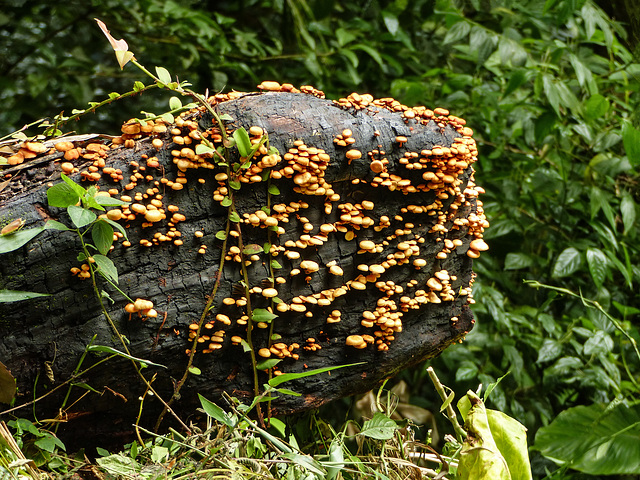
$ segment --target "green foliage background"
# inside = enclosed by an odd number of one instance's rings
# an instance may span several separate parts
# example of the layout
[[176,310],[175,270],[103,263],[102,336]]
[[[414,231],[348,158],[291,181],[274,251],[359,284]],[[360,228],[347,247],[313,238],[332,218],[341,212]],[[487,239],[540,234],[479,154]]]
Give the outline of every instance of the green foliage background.
[[[262,79],[316,86],[335,99],[354,91],[394,97],[406,104],[448,108],[474,129],[480,153],[476,179],[486,190],[483,206],[492,225],[485,236],[492,249],[475,263],[476,327],[464,344],[450,348],[432,363],[442,380],[461,394],[510,373],[491,394],[492,406],[515,417],[528,426],[531,444],[537,431],[571,406],[640,400],[640,366],[628,339],[599,311],[570,296],[528,286],[522,280],[532,280],[569,289],[599,303],[606,312],[620,320],[623,329],[638,341],[640,258],[638,218],[640,150],[640,61],[624,25],[613,20],[638,18],[640,13],[603,1],[606,12],[592,0],[375,0],[344,2],[317,0],[256,0],[211,2],[146,0],[67,1],[63,2],[5,2],[0,13],[0,129],[5,134],[42,116],[85,107],[89,100],[101,101],[111,91],[127,91],[140,76],[134,69],[120,70],[93,17],[103,19],[116,38],[125,38],[138,59],[147,66],[160,65],[194,84],[194,90],[253,90]],[[164,112],[167,98],[155,93],[108,108],[72,127],[84,131],[116,132],[122,121],[146,111]],[[413,403],[437,410],[439,405],[422,367],[403,372],[412,389]],[[539,475],[544,464],[533,459]]]

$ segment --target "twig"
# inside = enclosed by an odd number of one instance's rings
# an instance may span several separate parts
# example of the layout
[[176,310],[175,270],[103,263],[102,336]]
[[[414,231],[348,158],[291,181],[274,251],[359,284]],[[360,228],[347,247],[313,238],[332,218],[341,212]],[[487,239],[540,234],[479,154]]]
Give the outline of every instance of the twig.
[[[460,425],[456,415],[450,403],[448,403],[445,409],[447,417],[453,426],[454,430],[459,441],[462,442],[466,438],[467,434],[464,429]],[[447,395],[442,384],[436,374],[432,367],[428,367],[427,370],[431,380],[434,385],[436,390],[443,402],[447,401]]]

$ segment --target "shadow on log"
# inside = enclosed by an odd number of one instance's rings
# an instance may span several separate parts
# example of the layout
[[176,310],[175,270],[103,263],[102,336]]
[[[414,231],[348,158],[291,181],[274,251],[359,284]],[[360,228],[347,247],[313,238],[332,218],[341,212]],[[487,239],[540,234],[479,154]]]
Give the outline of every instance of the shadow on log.
[[[131,247],[120,237],[108,257],[117,265],[120,289],[132,298],[150,299],[159,315],[152,319],[124,312],[128,300],[98,277],[98,290],[106,291],[105,304],[119,332],[127,338],[132,355],[165,366],[142,369],[160,395],[168,401],[185,370],[193,340],[199,338],[194,364],[202,373],[190,376],[173,407],[185,419],[199,405],[197,393],[217,402],[223,392],[246,401],[254,395],[252,359],[245,350],[248,327],[257,360],[280,359],[270,375],[358,363],[354,366],[293,381],[284,385],[302,396],[282,395],[271,404],[273,415],[302,411],[348,395],[364,392],[406,367],[439,354],[447,346],[462,339],[474,324],[471,312],[472,261],[485,246],[481,239],[486,224],[471,171],[477,152],[469,127],[442,109],[406,108],[390,99],[377,100],[354,94],[337,102],[302,93],[270,92],[217,97],[210,99],[218,113],[231,117],[224,123],[229,133],[242,126],[259,140],[261,129],[281,155],[270,154],[266,143],[252,162],[235,172],[195,146],[203,135],[221,147],[221,132],[201,110],[184,113],[173,126],[125,124],[122,137],[75,142],[79,158],[73,162],[82,173],[70,175],[77,180],[90,178],[115,197],[132,200],[119,222],[125,227]],[[42,299],[0,304],[0,359],[18,380],[17,405],[44,394],[71,376],[89,342],[123,350],[101,311],[91,283],[69,273],[79,267],[80,241],[70,232],[46,231],[21,249],[1,257],[0,289],[36,291],[53,295]],[[130,433],[145,390],[129,360],[117,357],[94,367],[74,382],[89,385],[101,394],[74,387],[62,417],[63,427],[82,443],[101,434]],[[22,217],[29,228],[51,218],[71,225],[65,210],[47,206],[47,182],[59,183],[63,151],[48,154],[4,172],[13,174],[0,209],[3,223]],[[39,419],[57,416],[67,386],[35,403]],[[141,424],[152,428],[162,405],[147,395]],[[211,310],[197,328],[215,284],[219,282]],[[146,211],[159,210],[165,218],[157,222],[145,219]],[[90,353],[83,363],[83,369],[105,357]],[[248,298],[243,284],[242,261],[246,265]],[[231,162],[241,162],[236,148],[230,148]],[[268,382],[269,374],[259,370],[259,385]],[[262,313],[248,319],[248,308]],[[240,216],[227,222],[234,207]],[[222,240],[229,227],[225,252]]]

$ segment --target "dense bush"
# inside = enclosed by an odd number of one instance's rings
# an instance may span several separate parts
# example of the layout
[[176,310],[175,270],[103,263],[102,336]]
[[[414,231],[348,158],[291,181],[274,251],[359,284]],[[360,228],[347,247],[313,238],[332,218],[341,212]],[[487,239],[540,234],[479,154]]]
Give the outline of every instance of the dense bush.
[[[127,91],[133,80],[119,71],[91,16],[102,18],[117,38],[124,37],[145,65],[158,64],[192,82],[196,88],[251,90],[262,78],[316,86],[333,98],[355,91],[395,97],[404,103],[446,107],[473,127],[481,155],[475,179],[485,188],[484,209],[492,225],[485,237],[492,249],[476,263],[475,308],[478,324],[465,343],[451,348],[432,363],[445,383],[462,392],[510,373],[490,395],[494,406],[518,418],[529,428],[532,442],[536,431],[572,406],[638,400],[640,365],[632,340],[640,341],[637,326],[640,310],[640,256],[638,220],[640,149],[640,59],[634,58],[624,29],[591,0],[471,0],[467,2],[415,0],[339,2],[316,0],[213,2],[209,6],[194,2],[109,0],[105,2],[70,2],[26,6],[17,2],[0,14],[0,45],[5,54],[0,60],[2,108],[0,122],[4,133],[43,116],[104,98],[110,90]],[[149,96],[122,106],[126,112],[107,109],[78,126],[84,130],[114,130],[120,122],[142,110],[162,111],[165,100]],[[411,384],[413,403],[438,408],[422,367],[402,374]],[[533,288],[524,279],[566,289],[577,296],[546,288]],[[607,314],[619,320],[618,328]]]

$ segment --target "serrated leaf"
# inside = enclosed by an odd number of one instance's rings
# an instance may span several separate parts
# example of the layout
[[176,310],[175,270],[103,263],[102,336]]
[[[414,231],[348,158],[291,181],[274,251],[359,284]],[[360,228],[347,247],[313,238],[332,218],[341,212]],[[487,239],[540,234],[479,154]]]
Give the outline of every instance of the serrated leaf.
[[98,272],[108,279],[117,284],[118,282],[118,274],[117,269],[114,264],[112,260],[107,257],[103,255],[96,254],[92,256],[95,262],[99,269]]
[[0,290],[0,303],[6,303],[15,302],[46,296],[50,296],[50,294],[31,292],[26,291],[6,290]]
[[468,22],[464,20],[461,20],[453,25],[448,29],[443,42],[444,45],[451,43],[457,42],[465,38],[470,32],[471,28]]
[[562,278],[572,274],[578,270],[581,264],[581,256],[579,251],[573,247],[569,247],[562,251],[555,263],[553,268],[552,275],[553,278]]
[[608,261],[606,255],[601,250],[594,248],[588,248],[586,254],[587,263],[592,278],[595,284],[599,288],[601,288],[606,278],[608,270]]
[[23,229],[9,235],[4,235],[0,236],[0,254],[2,254],[17,250],[45,230],[44,224],[43,226],[27,229]]
[[93,212],[85,208],[73,205],[69,205],[67,209],[68,214],[76,228],[81,228],[88,225],[93,222],[97,219],[97,215]]

